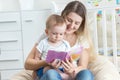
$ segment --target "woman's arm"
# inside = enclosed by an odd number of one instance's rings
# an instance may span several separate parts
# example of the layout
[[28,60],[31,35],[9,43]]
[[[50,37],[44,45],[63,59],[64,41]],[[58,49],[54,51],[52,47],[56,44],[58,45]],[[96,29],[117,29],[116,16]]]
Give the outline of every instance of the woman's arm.
[[78,61],[78,66],[76,67],[74,63],[73,65],[73,61],[71,57],[70,60],[66,59],[65,63],[63,60],[62,63],[63,67],[65,70],[67,74],[68,72],[69,76],[70,74],[72,78],[73,77],[80,71],[84,69],[87,69],[88,64],[89,60],[89,49],[84,49],[80,56],[79,63]]
[[[31,51],[28,56],[25,62],[25,66],[24,64],[25,68],[25,69],[30,70],[36,70],[43,66],[47,66],[48,64],[44,61],[46,60],[41,60],[35,59],[35,55],[39,53],[38,52],[36,48],[37,44],[38,43],[36,43]],[[39,55],[38,57],[40,57]]]
[[78,67],[85,69],[87,69],[88,64],[89,60],[89,48],[87,49],[83,49],[82,54],[81,52],[80,58],[78,63]]

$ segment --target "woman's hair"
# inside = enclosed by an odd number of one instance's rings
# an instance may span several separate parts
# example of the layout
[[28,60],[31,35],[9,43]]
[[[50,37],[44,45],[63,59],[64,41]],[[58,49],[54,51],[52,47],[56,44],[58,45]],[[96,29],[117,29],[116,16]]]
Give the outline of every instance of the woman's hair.
[[64,19],[69,13],[73,12],[77,14],[81,17],[82,17],[83,20],[79,28],[76,32],[77,36],[78,35],[82,34],[80,35],[84,34],[85,27],[86,19],[86,8],[85,7],[81,2],[77,1],[73,1],[69,3],[68,4],[64,9],[62,12],[62,14],[61,14],[63,17]]
[[65,24],[65,21],[63,17],[59,15],[55,14],[51,14],[53,15],[49,16],[46,22],[46,29],[48,29],[52,27],[55,27],[57,25],[61,25]]
[[73,12],[80,16],[81,18],[82,16],[82,20],[83,19],[81,24],[78,30],[75,32],[78,38],[78,41],[81,43],[85,41],[86,39],[88,43],[90,48],[90,60],[88,61],[93,61],[91,60],[95,59],[95,55],[96,57],[95,52],[92,40],[89,33],[87,26],[86,19],[87,13],[86,12],[86,8],[83,3],[82,3],[79,1],[73,1],[69,3],[68,2],[68,6],[67,4],[61,14],[63,16],[64,20],[68,14],[72,12]]

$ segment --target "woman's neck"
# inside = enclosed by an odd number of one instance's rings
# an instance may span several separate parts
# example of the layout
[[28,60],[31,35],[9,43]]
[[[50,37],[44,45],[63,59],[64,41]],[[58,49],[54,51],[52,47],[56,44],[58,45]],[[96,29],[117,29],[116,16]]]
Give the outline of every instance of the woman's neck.
[[71,37],[75,35],[74,33],[72,34],[65,34],[65,37]]
[[75,45],[77,40],[77,35],[75,34],[66,34],[64,38],[64,39],[68,41],[71,47]]

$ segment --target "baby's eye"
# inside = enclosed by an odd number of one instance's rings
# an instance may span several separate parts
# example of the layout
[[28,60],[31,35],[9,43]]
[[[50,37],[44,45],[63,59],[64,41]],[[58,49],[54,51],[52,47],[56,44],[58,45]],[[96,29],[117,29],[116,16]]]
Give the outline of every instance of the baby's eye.
[[53,33],[53,35],[56,35],[56,33]]
[[62,33],[59,35],[64,35]]

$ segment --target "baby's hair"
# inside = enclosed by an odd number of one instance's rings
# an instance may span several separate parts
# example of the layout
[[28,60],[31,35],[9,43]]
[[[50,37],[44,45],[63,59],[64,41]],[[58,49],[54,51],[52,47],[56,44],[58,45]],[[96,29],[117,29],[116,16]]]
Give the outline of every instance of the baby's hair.
[[61,25],[65,24],[65,21],[63,17],[59,15],[55,14],[51,14],[53,15],[49,16],[46,22],[46,29],[48,29],[52,27],[55,27],[57,25]]

